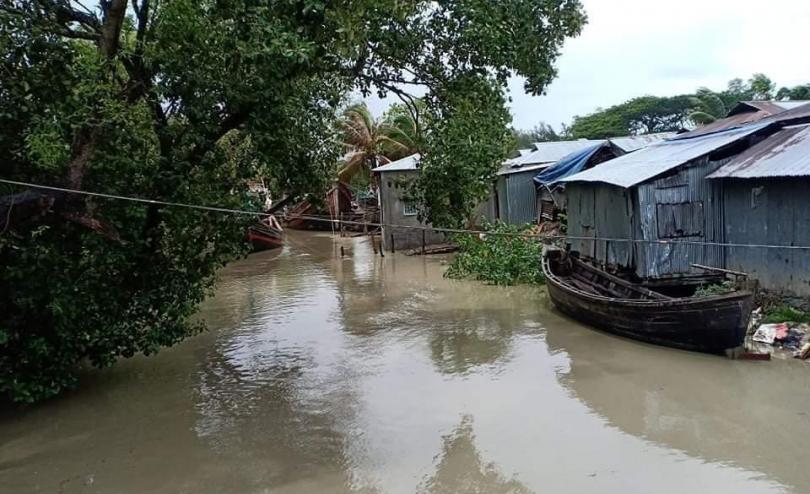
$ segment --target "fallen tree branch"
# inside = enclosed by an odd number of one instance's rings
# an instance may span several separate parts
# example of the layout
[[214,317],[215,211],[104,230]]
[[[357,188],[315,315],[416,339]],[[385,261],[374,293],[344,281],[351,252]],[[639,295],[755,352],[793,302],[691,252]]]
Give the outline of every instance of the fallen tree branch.
[[106,238],[115,241],[120,242],[120,236],[117,230],[112,226],[95,218],[83,214],[67,212],[65,213],[61,213],[60,216],[70,221],[90,229],[100,234]]
[[43,192],[28,190],[21,193],[0,197],[0,227],[5,231],[11,223],[23,222],[33,220],[50,211],[54,204],[64,199],[64,194],[59,193]]

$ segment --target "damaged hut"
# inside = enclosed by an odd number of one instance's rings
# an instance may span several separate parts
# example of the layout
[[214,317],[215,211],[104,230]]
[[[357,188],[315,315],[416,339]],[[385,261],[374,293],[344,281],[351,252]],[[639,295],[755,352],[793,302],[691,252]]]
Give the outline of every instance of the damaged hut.
[[654,134],[616,138],[603,141],[597,141],[589,146],[569,154],[554,164],[541,170],[533,179],[536,190],[536,209],[538,222],[547,221],[556,221],[559,213],[565,211],[566,205],[565,184],[560,180],[629,153],[637,151],[655,143],[674,136],[676,134],[667,132]]
[[537,219],[535,177],[539,172],[553,165],[561,159],[570,154],[606,142],[599,140],[583,140],[578,140],[535,143],[531,151],[520,157],[507,161],[498,173],[493,196],[488,207],[485,204],[483,216],[490,220],[499,220],[506,223],[515,224],[535,223]]
[[762,123],[705,135],[691,136],[687,134],[660,142],[560,180],[566,187],[568,218],[568,231],[573,249],[608,266],[625,269],[644,279],[681,277],[693,271],[692,263],[720,267],[725,265],[723,247],[705,244],[723,241],[723,221],[718,184],[705,178],[751,145],[774,131],[772,124]]

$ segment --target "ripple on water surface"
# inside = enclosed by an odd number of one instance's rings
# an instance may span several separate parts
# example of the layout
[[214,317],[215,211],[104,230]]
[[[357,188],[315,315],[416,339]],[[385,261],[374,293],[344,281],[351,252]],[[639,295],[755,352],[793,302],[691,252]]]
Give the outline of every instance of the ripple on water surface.
[[810,382],[804,364],[790,362],[759,365],[653,347],[613,337],[582,327],[551,310],[542,288],[500,288],[444,279],[442,258],[376,257],[366,239],[333,239],[324,234],[291,232],[284,250],[257,254],[222,272],[215,297],[205,302],[200,314],[212,330],[152,358],[133,358],[105,372],[88,372],[79,391],[31,410],[4,413],[0,427],[0,485],[10,492],[152,492],[237,493],[382,492],[387,493],[696,492],[735,493],[810,492],[810,474],[803,466],[803,439],[809,437]]

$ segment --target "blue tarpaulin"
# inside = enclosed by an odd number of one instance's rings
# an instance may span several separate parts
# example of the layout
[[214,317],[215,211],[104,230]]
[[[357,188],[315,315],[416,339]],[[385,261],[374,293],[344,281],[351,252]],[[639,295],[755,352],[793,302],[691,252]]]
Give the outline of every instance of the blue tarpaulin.
[[584,169],[591,157],[599,151],[606,144],[603,142],[588,147],[570,154],[559,161],[555,164],[545,169],[533,179],[537,186],[550,185],[561,179],[580,172]]

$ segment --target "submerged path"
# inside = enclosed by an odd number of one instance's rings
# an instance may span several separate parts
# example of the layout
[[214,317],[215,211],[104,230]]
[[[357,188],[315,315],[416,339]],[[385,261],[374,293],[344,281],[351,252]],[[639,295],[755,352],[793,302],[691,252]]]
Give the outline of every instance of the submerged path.
[[542,289],[493,287],[444,279],[442,258],[375,257],[366,239],[340,239],[348,255],[343,259],[330,235],[292,232],[283,250],[255,255],[224,270],[216,294],[200,311],[211,330],[150,358],[136,357],[105,371],[87,371],[80,390],[24,412],[5,410],[0,415],[0,492],[175,493],[313,493],[330,492],[409,493],[614,493],[685,492],[742,493],[810,492],[810,472],[805,465],[810,426],[810,368],[803,362],[743,362],[645,345],[593,331],[554,312]]

